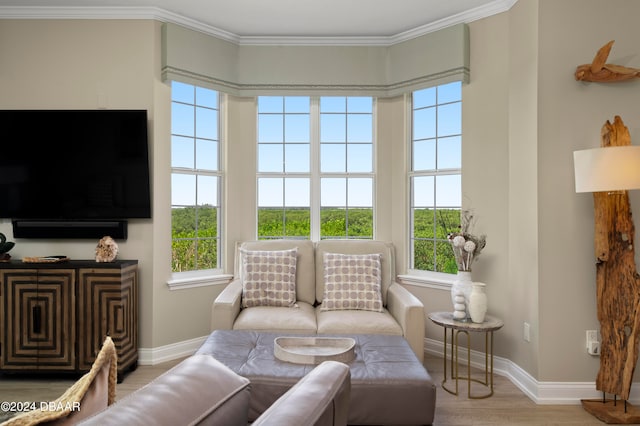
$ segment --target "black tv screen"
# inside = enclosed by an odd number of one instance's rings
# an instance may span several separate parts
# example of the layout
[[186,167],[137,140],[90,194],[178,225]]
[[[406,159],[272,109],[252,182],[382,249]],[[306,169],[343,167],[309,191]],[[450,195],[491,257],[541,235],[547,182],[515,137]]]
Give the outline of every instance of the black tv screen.
[[147,124],[147,110],[0,110],[0,218],[76,220],[151,218]]

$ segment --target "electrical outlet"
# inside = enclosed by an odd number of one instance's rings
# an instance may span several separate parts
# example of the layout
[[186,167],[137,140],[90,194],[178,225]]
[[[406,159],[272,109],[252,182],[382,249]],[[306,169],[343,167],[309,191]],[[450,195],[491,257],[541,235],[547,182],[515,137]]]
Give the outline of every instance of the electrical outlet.
[[530,342],[530,325],[528,322],[524,322],[523,329],[523,338],[526,342]]
[[599,356],[600,354],[600,344],[598,332],[597,330],[586,330],[586,343],[587,351],[590,355]]

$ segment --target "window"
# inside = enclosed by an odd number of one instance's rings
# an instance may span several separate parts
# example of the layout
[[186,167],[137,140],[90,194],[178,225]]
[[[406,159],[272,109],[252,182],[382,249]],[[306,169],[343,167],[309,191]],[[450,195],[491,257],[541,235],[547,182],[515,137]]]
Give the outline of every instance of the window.
[[311,150],[310,133],[310,97],[263,97],[258,98],[258,237],[262,239],[287,237],[294,238],[310,238]]
[[220,268],[220,209],[222,174],[220,163],[220,136],[219,124],[220,118],[219,95],[217,91],[173,81],[172,85],[171,148],[171,165],[172,243],[172,272],[178,272]]
[[373,99],[369,97],[301,97],[264,96],[258,98],[258,238],[303,238],[315,240],[329,238],[373,238],[373,187],[374,183],[373,156]]
[[321,97],[320,102],[320,182],[321,186],[320,209],[321,238],[373,238],[373,100],[369,97]]
[[452,250],[447,239],[447,234],[456,229],[460,222],[461,198],[461,154],[462,134],[461,105],[461,82],[456,82],[413,92],[412,101],[412,113],[411,164],[409,175],[411,197],[410,216],[410,232],[411,250],[410,267],[414,269],[450,273],[455,273],[457,268]]

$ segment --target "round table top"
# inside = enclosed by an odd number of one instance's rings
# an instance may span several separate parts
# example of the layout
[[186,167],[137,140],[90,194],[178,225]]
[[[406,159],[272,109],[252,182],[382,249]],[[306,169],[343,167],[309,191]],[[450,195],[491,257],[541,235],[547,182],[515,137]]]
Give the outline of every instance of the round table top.
[[483,323],[473,323],[469,318],[465,321],[461,321],[453,319],[453,312],[434,312],[428,314],[429,319],[435,323],[444,327],[449,328],[474,332],[485,332],[499,330],[504,324],[501,319],[488,315],[486,315]]

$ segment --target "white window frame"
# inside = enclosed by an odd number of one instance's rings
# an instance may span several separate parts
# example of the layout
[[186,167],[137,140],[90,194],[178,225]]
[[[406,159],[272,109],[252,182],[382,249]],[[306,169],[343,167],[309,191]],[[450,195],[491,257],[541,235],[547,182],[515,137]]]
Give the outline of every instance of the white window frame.
[[[412,92],[411,96],[407,96],[406,111],[408,134],[407,167],[408,209],[407,254],[408,276],[402,276],[401,278],[409,283],[412,279],[411,276],[424,279],[431,283],[438,285],[451,283],[456,274],[429,270],[416,269],[414,264],[415,256],[414,250],[415,246],[414,227],[414,189],[412,183],[415,177],[428,176],[435,176],[458,175],[462,178],[463,171],[462,164],[462,158],[460,158],[460,168],[438,169],[423,171],[414,171],[413,166],[413,154],[414,140],[413,129],[414,105]],[[461,97],[459,101],[447,102],[440,104],[436,97],[436,115],[438,106],[459,102],[462,108],[463,101],[461,93]],[[463,140],[462,125],[462,116],[460,133],[458,135],[461,139],[461,145]],[[436,116],[436,135],[435,140],[440,139],[437,129],[437,114]],[[438,187],[434,184],[434,196]],[[433,241],[439,240],[434,236]],[[446,135],[445,137],[450,137],[455,135]],[[460,190],[462,191],[462,180]],[[437,205],[433,208],[437,210]],[[460,154],[462,157],[462,149]],[[440,87],[440,85],[434,87]]]
[[[217,189],[218,193],[217,232],[217,268],[212,268],[173,272],[167,284],[170,290],[175,290],[223,284],[230,282],[232,275],[222,273],[225,259],[224,234],[225,211],[224,206],[224,186],[225,172],[224,168],[225,142],[224,138],[225,132],[223,127],[226,122],[227,104],[227,95],[217,90],[218,100],[218,121],[217,125],[218,133],[217,137],[218,145],[218,167],[216,171],[185,168],[179,168],[170,167],[171,174],[181,174],[213,176],[218,177]],[[195,87],[206,88],[193,83],[186,83]],[[173,235],[171,235],[171,243],[173,240]],[[173,128],[170,135],[173,136]],[[170,103],[173,104],[173,98]]]
[[[377,175],[376,171],[377,143],[376,125],[377,119],[377,99],[372,97],[372,172],[320,172],[320,165],[321,158],[320,151],[321,146],[320,137],[320,99],[325,96],[309,96],[310,101],[309,119],[310,123],[310,161],[309,172],[259,172],[259,157],[256,158],[256,234],[259,226],[258,220],[259,202],[258,182],[260,178],[271,177],[293,178],[298,177],[310,178],[310,241],[317,241],[321,240],[321,179],[326,177],[349,178],[372,178],[372,239],[376,239],[376,185]],[[258,123],[259,116],[258,105],[258,98],[256,98],[256,123]],[[259,146],[259,135],[256,135],[256,146]],[[285,97],[289,95],[275,95]],[[348,96],[336,96],[340,97],[350,97]]]

